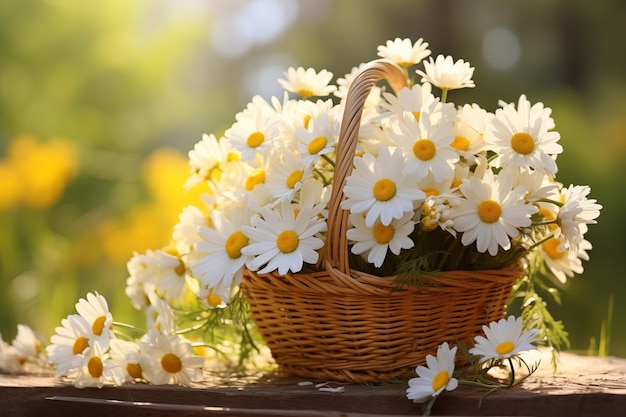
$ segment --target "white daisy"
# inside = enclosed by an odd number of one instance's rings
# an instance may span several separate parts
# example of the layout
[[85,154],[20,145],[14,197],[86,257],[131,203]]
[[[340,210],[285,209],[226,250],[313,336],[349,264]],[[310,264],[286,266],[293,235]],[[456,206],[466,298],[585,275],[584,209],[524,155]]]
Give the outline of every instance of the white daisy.
[[241,153],[241,158],[246,161],[252,161],[256,158],[258,153],[267,156],[281,143],[278,139],[280,132],[280,124],[274,112],[264,107],[253,110],[246,110],[238,114],[237,121],[226,131],[224,136],[230,143],[232,147]]
[[414,43],[413,44],[409,38],[404,39],[396,38],[394,41],[388,40],[385,45],[379,45],[377,48],[378,52],[378,56],[388,59],[400,66],[406,68],[418,63],[431,54],[431,52],[428,48],[429,44],[421,38]]
[[82,355],[76,358],[77,370],[74,383],[77,388],[95,387],[102,388],[106,382],[112,382],[117,386],[122,385],[125,380],[123,370],[110,357],[108,351],[102,348],[99,344],[95,344],[84,351]]
[[148,358],[141,354],[139,345],[135,342],[118,339],[112,339],[110,346],[110,352],[111,358],[118,367],[122,369],[123,373],[123,382],[129,382],[140,381],[144,379],[142,370],[146,365]]
[[454,139],[451,145],[469,163],[474,163],[475,155],[485,151],[484,140],[484,130],[488,121],[492,116],[491,114],[477,106],[471,106],[466,104],[458,110],[457,114],[458,118],[454,125],[452,132]]
[[319,217],[325,220],[327,217],[327,207],[330,197],[332,185],[324,186],[321,182],[314,180],[310,180],[303,183],[301,190],[300,189],[299,201],[296,203],[299,211],[306,210],[310,210],[311,214],[311,217]]
[[514,188],[522,184],[526,189],[525,199],[529,202],[535,203],[542,199],[550,199],[558,189],[560,184],[538,171],[528,170],[517,167],[504,167],[501,172],[506,171],[507,175],[511,176],[513,180],[513,186]]
[[[419,120],[421,113],[426,113],[431,114],[435,113],[440,106],[439,99],[432,94],[432,85],[427,83],[425,84],[415,84],[410,88],[406,87],[401,89],[395,94],[387,93],[383,93],[383,97],[387,100],[382,105],[383,108],[400,117],[406,112],[410,112],[414,116],[416,120]],[[453,110],[455,105],[449,103]]]
[[522,333],[522,317],[516,318],[512,315],[505,319],[500,319],[498,322],[494,321],[487,326],[481,326],[486,337],[480,336],[475,336],[475,346],[469,350],[469,354],[480,356],[480,363],[493,359],[505,359],[513,357],[522,352],[537,349],[533,344],[537,337],[539,332],[537,329],[532,329]]
[[454,177],[447,178],[442,181],[436,181],[433,175],[429,174],[423,179],[418,182],[418,188],[424,192],[426,198],[419,209],[421,213],[419,221],[421,229],[427,231],[431,231],[438,227],[451,233],[456,237],[456,232],[453,228],[453,220],[449,218],[450,209],[460,197],[456,192],[457,188],[453,186]]
[[335,91],[336,86],[329,84],[334,74],[324,69],[318,72],[311,68],[305,69],[302,67],[297,68],[290,67],[284,74],[287,79],[279,79],[278,82],[285,90],[299,94],[305,100],[313,96],[317,96],[324,97]]
[[176,250],[172,249],[154,251],[156,258],[156,265],[159,271],[159,286],[164,296],[168,299],[174,299],[181,296],[185,287],[186,279],[186,266],[182,259]]
[[190,342],[181,336],[172,335],[168,336],[164,335],[157,331],[151,330],[142,340],[138,342],[141,350],[149,360],[145,368],[142,369],[144,377],[151,383],[157,385],[161,385],[171,383],[186,386],[190,386],[192,382],[196,382],[202,380],[203,372],[204,358],[194,355],[192,351],[192,346]]
[[150,305],[146,310],[148,328],[153,328],[167,336],[175,334],[177,330],[177,328],[173,311],[169,304],[155,293],[149,294]]
[[502,174],[497,177],[493,175],[491,171],[487,171],[482,180],[477,177],[473,177],[464,180],[460,186],[460,190],[465,198],[459,200],[458,204],[451,209],[451,215],[454,220],[454,226],[456,230],[463,233],[461,240],[462,244],[467,246],[475,242],[478,251],[482,253],[488,251],[491,256],[497,255],[499,246],[506,251],[511,247],[510,238],[515,238],[520,234],[519,228],[531,226],[531,215],[537,212],[537,207],[526,203],[524,199],[525,189],[522,185],[512,189],[512,180],[510,176]]
[[151,250],[147,250],[145,254],[140,254],[135,251],[131,258],[127,263],[127,269],[130,275],[127,279],[126,284],[125,293],[130,299],[132,304],[136,309],[141,310],[149,305],[148,295],[157,290],[159,283],[159,275],[155,253]]
[[200,239],[197,233],[197,229],[201,226],[207,225],[210,221],[198,207],[190,205],[183,208],[179,216],[179,221],[173,228],[173,239],[175,243],[176,249],[180,254],[186,254]]
[[316,117],[310,121],[308,129],[302,128],[296,129],[295,136],[298,141],[297,149],[300,156],[304,161],[316,164],[320,156],[329,154],[335,151],[334,147],[339,135],[340,124],[336,122],[329,114],[325,113]]
[[560,138],[560,133],[548,130],[551,125],[548,118],[541,117],[542,113],[537,116],[531,109],[531,103],[527,100],[520,100],[518,108],[511,104],[496,110],[495,116],[490,122],[485,132],[484,141],[489,144],[498,156],[493,161],[494,166],[531,168],[552,177],[556,176],[557,166],[555,160],[556,155],[562,153],[563,149],[561,145],[557,143]]
[[[538,102],[532,105],[527,107],[524,103],[526,102],[530,104],[525,94],[521,94],[519,98],[517,103],[518,109],[524,107],[528,108],[529,113],[529,117],[531,120],[542,119],[545,124],[547,129],[550,130],[555,128],[555,123],[552,117],[551,118],[552,109],[544,106],[543,102]],[[502,100],[499,100],[499,107],[505,107],[509,105],[515,106],[515,103],[507,103]]]
[[242,254],[242,249],[248,245],[249,239],[242,230],[243,226],[249,225],[251,215],[245,204],[241,206],[234,206],[227,212],[216,210],[211,213],[212,227],[203,226],[199,230],[201,241],[197,243],[195,250],[194,261],[190,266],[193,273],[202,283],[201,287],[213,288],[218,287],[230,287],[239,285],[243,276],[244,265],[251,257]]
[[257,153],[257,158],[252,162],[242,162],[232,163],[227,166],[222,173],[219,183],[213,184],[209,187],[211,194],[202,196],[202,198],[212,210],[218,209],[225,210],[232,206],[240,205],[242,200],[251,198],[256,199],[261,199],[268,194],[266,188],[268,168],[271,164],[272,158],[267,158],[267,163],[262,161],[266,159]]
[[390,224],[385,226],[378,220],[373,227],[368,227],[362,214],[350,214],[349,221],[354,228],[350,229],[346,232],[346,236],[353,244],[351,251],[353,254],[367,256],[367,261],[378,268],[382,265],[389,249],[394,255],[398,255],[402,249],[408,249],[413,247],[414,243],[409,237],[416,223],[412,221],[413,213],[407,211],[401,219],[393,219]]
[[285,140],[285,148],[292,149],[293,142],[291,142],[297,129],[310,129],[311,122],[321,116],[326,115],[328,116],[332,114],[334,106],[332,99],[323,100],[319,98],[317,101],[305,100],[290,100],[284,107],[280,115],[281,128],[283,132],[283,136]]
[[454,62],[452,56],[447,56],[439,55],[434,62],[431,56],[428,61],[424,61],[424,66],[425,72],[420,70],[416,70],[417,74],[422,76],[421,82],[428,82],[445,91],[450,90],[464,88],[471,88],[475,87],[474,81],[471,79],[473,75],[474,69],[469,63],[460,59]]
[[317,235],[326,230],[326,223],[307,208],[300,209],[296,214],[292,205],[285,202],[274,208],[265,207],[260,213],[261,217],[253,223],[253,227],[245,226],[241,229],[250,239],[250,244],[241,250],[243,255],[255,257],[247,262],[247,267],[262,274],[278,270],[279,274],[285,274],[289,272],[299,272],[302,268],[304,263],[315,264],[319,255],[317,251],[325,242]]
[[11,374],[18,374],[24,372],[24,367],[20,355],[15,347],[9,344],[3,340],[0,335],[0,372]]
[[341,204],[341,208],[348,210],[353,214],[358,213],[366,213],[366,225],[371,228],[378,219],[385,225],[389,225],[394,218],[399,219],[403,217],[405,213],[413,210],[413,204],[417,201],[425,199],[424,193],[415,187],[416,181],[414,175],[406,170],[401,150],[383,147],[376,159],[370,153],[354,158],[354,169],[351,175],[347,177],[344,192],[346,198]]
[[219,174],[220,166],[228,162],[231,156],[234,151],[231,146],[228,140],[222,139],[218,140],[213,134],[209,135],[203,134],[202,139],[194,145],[194,149],[188,153],[191,173],[184,186],[187,191],[202,182],[213,179]]
[[212,287],[205,285],[201,285],[196,293],[196,295],[205,306],[210,309],[221,308],[225,308],[234,291],[234,287],[229,282],[226,286],[223,281]]
[[411,113],[405,112],[402,118],[392,123],[388,135],[389,139],[402,150],[405,160],[406,170],[415,176],[415,180],[419,181],[432,173],[436,181],[441,181],[446,178],[452,177],[454,173],[454,164],[460,159],[459,155],[451,146],[454,139],[451,129],[452,123],[444,123],[436,125],[431,124],[428,113],[422,113],[418,121]]
[[313,167],[312,162],[299,157],[292,152],[288,152],[283,154],[281,159],[275,160],[271,165],[271,171],[267,172],[265,186],[267,191],[276,203],[284,201],[292,201],[297,192],[302,186],[303,182],[311,178]]
[[422,403],[426,402],[442,393],[444,390],[451,391],[458,387],[458,380],[452,376],[455,368],[455,357],[457,350],[456,346],[450,349],[447,342],[445,342],[437,348],[437,356],[427,355],[426,360],[426,366],[417,366],[416,371],[418,377],[410,379],[408,383],[409,387],[406,391],[408,399],[418,403]]
[[81,316],[90,324],[91,332],[90,338],[104,345],[108,346],[108,341],[112,336],[111,325],[113,320],[112,315],[109,310],[107,300],[102,296],[96,292],[94,293],[88,293],[85,298],[79,299],[75,306],[77,312]]
[[592,249],[591,243],[584,239],[580,243],[576,251],[568,250],[563,238],[552,238],[542,243],[539,247],[542,258],[552,275],[562,284],[566,283],[568,277],[572,277],[576,274],[582,274],[584,271],[581,260],[590,260],[586,250]]
[[14,347],[22,363],[29,360],[33,360],[37,361],[43,358],[44,351],[41,343],[33,331],[29,326],[22,324],[17,324],[17,334],[12,343],[13,349]]
[[561,190],[561,198],[564,204],[560,208],[557,215],[557,221],[559,225],[559,229],[555,233],[556,238],[562,236],[573,251],[577,251],[578,245],[582,242],[587,224],[596,224],[596,218],[600,215],[601,205],[596,203],[596,199],[588,199],[587,197],[591,191],[590,187],[586,186],[577,186],[571,185],[567,188]]
[[[61,326],[56,327],[55,334],[51,336],[51,343],[46,348],[48,359],[56,368],[56,376],[58,377],[67,375],[76,369],[75,357],[82,354],[90,345],[90,339],[92,335],[91,326],[83,317],[74,313],[61,321]],[[105,344],[108,346],[108,339]]]
[[475,103],[473,104],[465,104],[458,108],[457,117],[458,121],[466,125],[482,137],[484,134],[489,122],[494,116],[494,114],[485,110]]

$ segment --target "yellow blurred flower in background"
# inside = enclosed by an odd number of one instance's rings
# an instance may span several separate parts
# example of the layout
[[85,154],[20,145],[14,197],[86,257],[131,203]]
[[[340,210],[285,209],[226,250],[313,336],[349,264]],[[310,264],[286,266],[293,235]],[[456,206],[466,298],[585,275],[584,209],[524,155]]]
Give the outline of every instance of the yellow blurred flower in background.
[[168,244],[171,239],[172,228],[178,221],[178,216],[182,208],[190,204],[199,205],[200,195],[208,190],[198,186],[184,193],[184,185],[189,175],[189,166],[187,157],[180,152],[171,148],[159,148],[147,157],[142,167],[142,181],[150,195],[150,201],[136,205],[129,210],[122,219],[107,219],[100,225],[97,240],[101,242],[103,252],[108,259],[117,264],[125,264],[134,251],[142,252],[149,248],[162,247]]
[[69,183],[78,173],[78,153],[74,144],[67,139],[55,137],[46,141],[40,141],[35,135],[23,134],[11,139],[7,151],[7,158],[0,162],[0,177],[2,177],[2,193],[0,193],[0,209],[7,209],[13,206],[22,205],[39,210],[43,210],[52,206],[58,201]]

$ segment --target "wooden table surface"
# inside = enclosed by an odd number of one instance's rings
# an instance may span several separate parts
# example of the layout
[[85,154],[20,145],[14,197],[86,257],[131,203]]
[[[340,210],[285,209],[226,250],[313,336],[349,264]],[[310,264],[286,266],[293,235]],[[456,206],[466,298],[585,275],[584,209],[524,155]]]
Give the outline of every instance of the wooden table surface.
[[[205,416],[247,416],[360,417],[389,415],[404,416],[421,416],[421,406],[405,399],[406,384],[368,385],[330,384],[346,388],[342,393],[320,392],[314,385],[302,386],[303,378],[267,373],[250,372],[246,375],[207,374],[205,380],[191,388],[175,386],[154,386],[142,384],[131,384],[120,387],[77,389],[68,381],[44,375],[0,375],[0,416],[78,416],[82,417],[113,416],[174,416],[178,417]],[[547,416],[626,416],[626,359],[591,357],[562,353],[558,371],[553,374],[549,359],[543,358],[541,368],[522,384],[512,389],[499,390],[487,396],[480,409],[477,405],[486,390],[463,386],[454,391],[442,394],[435,404],[431,415]]]

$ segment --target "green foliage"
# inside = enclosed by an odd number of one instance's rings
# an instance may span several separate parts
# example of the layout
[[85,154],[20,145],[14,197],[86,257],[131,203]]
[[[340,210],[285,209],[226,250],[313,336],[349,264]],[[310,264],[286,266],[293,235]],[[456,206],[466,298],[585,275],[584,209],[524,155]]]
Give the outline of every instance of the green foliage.
[[462,270],[486,270],[501,269],[513,264],[527,253],[521,245],[515,245],[508,251],[500,249],[496,256],[478,252],[474,245],[465,246],[451,234],[439,228],[429,231],[422,230],[418,225],[409,237],[416,244],[413,248],[401,251],[399,257],[388,257],[381,267],[377,268],[363,260],[361,256],[351,255],[350,260],[352,268],[379,276],[397,276],[395,283],[400,287],[407,285],[417,287],[423,285],[422,278],[424,274],[435,275],[443,271]]
[[260,352],[257,344],[262,340],[250,316],[250,310],[244,294],[244,290],[240,288],[237,293],[233,296],[225,308],[206,309],[196,298],[193,305],[175,310],[176,320],[180,333],[191,339],[202,340],[202,343],[196,343],[195,346],[204,346],[214,350],[216,354],[222,358],[225,363],[230,363],[235,356],[239,359],[235,367],[244,367],[254,354]]
[[534,328],[539,330],[539,336],[547,346],[553,350],[552,364],[556,371],[558,356],[559,351],[570,348],[569,336],[561,320],[556,320],[550,312],[548,303],[544,298],[548,295],[553,303],[560,304],[561,300],[559,290],[550,284],[550,276],[543,263],[537,258],[527,269],[528,273],[515,284],[512,293],[510,304],[519,299],[521,303],[521,316],[526,330]]

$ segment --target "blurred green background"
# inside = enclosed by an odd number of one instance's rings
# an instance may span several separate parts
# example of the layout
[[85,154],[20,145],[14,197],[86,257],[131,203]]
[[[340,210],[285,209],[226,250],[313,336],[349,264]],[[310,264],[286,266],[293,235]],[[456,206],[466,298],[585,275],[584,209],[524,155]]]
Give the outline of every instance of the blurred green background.
[[140,324],[144,321],[125,298],[126,262],[134,252],[166,245],[180,208],[195,197],[183,195],[181,187],[188,173],[186,154],[204,133],[222,133],[255,93],[268,97],[281,92],[277,80],[289,66],[324,68],[341,77],[357,64],[376,58],[376,46],[396,37],[425,38],[434,54],[450,54],[474,65],[476,88],[452,92],[449,99],[457,103],[474,102],[493,111],[499,99],[514,101],[524,92],[532,102],[542,101],[552,109],[565,151],[558,159],[560,182],[591,185],[593,195],[604,207],[598,225],[591,226],[587,238],[595,245],[584,274],[569,281],[564,289],[562,307],[552,306],[553,314],[566,323],[574,351],[597,349],[603,321],[613,318],[604,353],[626,357],[626,330],[621,318],[626,316],[626,287],[622,262],[626,201],[620,184],[626,177],[626,3],[620,0],[491,1],[311,0],[109,0],[102,2],[67,0],[0,1],[0,331],[5,341],[14,338],[17,323],[29,324],[46,339],[84,293],[97,290],[107,297],[116,320]]

